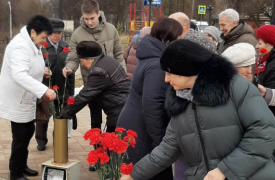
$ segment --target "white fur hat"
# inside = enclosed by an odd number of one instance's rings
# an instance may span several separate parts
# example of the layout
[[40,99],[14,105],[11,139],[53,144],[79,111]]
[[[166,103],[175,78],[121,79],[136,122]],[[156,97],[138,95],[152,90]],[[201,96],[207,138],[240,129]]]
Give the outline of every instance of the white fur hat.
[[221,55],[226,58],[231,62],[233,63],[235,67],[242,67],[251,65],[255,64],[256,57],[256,53],[255,49],[251,44],[245,43],[238,43],[226,49]]

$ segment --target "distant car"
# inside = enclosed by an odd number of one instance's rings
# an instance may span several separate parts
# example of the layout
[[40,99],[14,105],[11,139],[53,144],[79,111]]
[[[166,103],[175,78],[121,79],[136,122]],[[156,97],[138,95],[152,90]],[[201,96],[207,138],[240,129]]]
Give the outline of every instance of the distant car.
[[205,29],[208,25],[209,27],[208,22],[204,21],[201,21],[191,20],[191,23],[195,23],[197,25],[197,29],[195,29],[201,32],[203,32],[204,28]]

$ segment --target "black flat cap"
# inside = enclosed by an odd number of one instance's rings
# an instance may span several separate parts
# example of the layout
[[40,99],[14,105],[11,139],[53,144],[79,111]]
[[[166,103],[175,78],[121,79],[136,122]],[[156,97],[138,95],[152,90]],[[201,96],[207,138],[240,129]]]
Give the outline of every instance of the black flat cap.
[[95,41],[82,41],[77,45],[76,49],[79,60],[81,58],[95,58],[101,55],[102,53],[102,49],[100,45],[100,44]]
[[61,19],[55,18],[50,18],[50,22],[51,22],[53,28],[53,32],[63,32],[64,28],[64,23]]

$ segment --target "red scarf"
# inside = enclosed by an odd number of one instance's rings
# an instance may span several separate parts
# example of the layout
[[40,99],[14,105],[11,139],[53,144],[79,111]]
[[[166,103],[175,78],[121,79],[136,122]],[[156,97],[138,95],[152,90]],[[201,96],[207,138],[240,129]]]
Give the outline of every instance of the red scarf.
[[255,74],[259,74],[265,71],[266,66],[266,62],[269,57],[272,53],[272,51],[270,51],[270,52],[266,54],[262,57],[263,56],[259,56],[259,57],[256,63],[256,67]]

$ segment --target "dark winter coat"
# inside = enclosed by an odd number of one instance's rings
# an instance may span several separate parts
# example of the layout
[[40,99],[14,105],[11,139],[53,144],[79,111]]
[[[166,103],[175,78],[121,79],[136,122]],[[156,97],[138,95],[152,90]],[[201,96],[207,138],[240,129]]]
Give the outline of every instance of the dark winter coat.
[[[50,70],[51,68],[52,74],[51,78],[52,82],[52,85],[57,85],[59,88],[58,92],[59,98],[61,101],[63,99],[63,95],[65,86],[65,78],[62,73],[62,69],[66,66],[65,65],[66,58],[68,54],[67,52],[63,52],[64,47],[69,47],[68,43],[62,40],[58,43],[58,48],[56,52],[56,50],[52,44],[50,43],[48,39],[47,40],[48,46],[46,49],[49,54]],[[74,96],[75,81],[75,77],[74,73],[67,77],[65,95],[65,102],[69,96]]]
[[165,131],[170,119],[166,112],[164,107],[165,95],[168,85],[165,81],[165,73],[161,70],[159,60],[163,51],[166,46],[166,44],[156,39],[149,36],[146,36],[140,43],[137,49],[137,57],[139,60],[138,64],[134,72],[132,81],[131,83],[129,96],[119,118],[117,126],[136,131],[138,135],[135,148],[129,148],[128,151],[129,160],[135,164],[137,162],[142,158],[153,150],[153,148],[159,145],[165,133]]
[[71,116],[78,112],[86,105],[91,101],[96,100],[107,116],[107,123],[112,123],[108,120],[116,118],[112,125],[115,127],[120,111],[117,111],[117,106],[123,106],[128,96],[130,82],[127,76],[125,71],[121,65],[111,57],[103,55],[95,60],[89,72],[87,83],[77,96],[75,98],[75,103],[69,107],[68,114]]
[[[266,68],[265,71],[259,74],[258,76],[259,82],[257,83],[263,85],[263,86],[271,89],[275,89],[275,53],[273,49],[273,53],[268,57],[266,64]],[[275,116],[275,106],[269,106],[270,109],[273,113]]]
[[230,31],[228,35],[224,36],[222,33],[221,37],[222,41],[220,43],[218,49],[218,54],[222,54],[227,48],[239,43],[248,43],[255,47],[257,43],[256,39],[254,36],[254,32],[252,28],[247,24],[243,22],[240,22],[239,25],[234,28]]
[[[52,73],[51,80],[52,86],[55,85],[59,86],[58,95],[60,102],[60,104],[62,104],[65,85],[65,79],[62,73],[62,69],[63,69],[65,65],[65,61],[68,54],[69,53],[63,52],[64,48],[70,46],[66,42],[62,40],[58,43],[58,47],[57,52],[55,49],[48,39],[47,40],[48,46],[45,52],[43,49],[43,53],[49,53],[49,65],[45,60],[45,64],[48,68],[50,65],[50,69]],[[36,112],[36,121],[45,122],[49,121],[49,120],[51,116],[49,109],[49,102],[44,99],[42,99],[37,101]],[[69,96],[74,96],[75,78],[75,77],[74,73],[67,77],[66,87],[64,99],[64,104],[66,107],[66,102]],[[49,86],[49,79],[43,79],[43,83],[47,86]],[[59,113],[58,110],[58,102],[59,101],[55,100],[56,108],[56,112]]]
[[161,144],[157,147],[148,155],[136,164],[131,175],[134,180],[144,180],[149,178],[174,162],[182,153],[189,167],[185,172],[188,180],[202,180],[209,171],[218,167],[228,180],[275,180],[275,166],[273,153],[275,148],[275,119],[264,100],[255,86],[242,77],[237,74],[232,64],[217,55],[213,56],[199,74],[192,89],[192,94],[193,98],[192,102],[181,98],[177,97],[174,89],[170,88],[167,95],[166,104],[167,111],[171,114],[172,118],[169,124],[164,138]]

